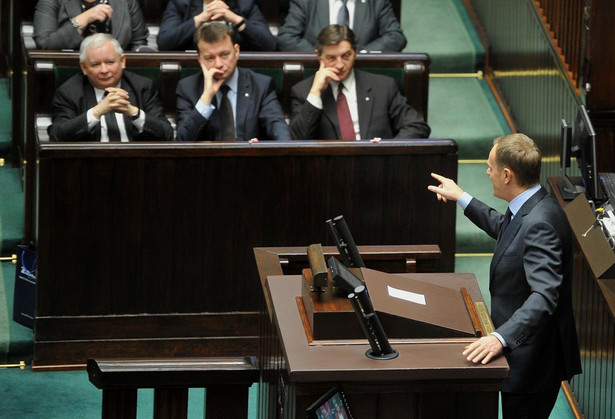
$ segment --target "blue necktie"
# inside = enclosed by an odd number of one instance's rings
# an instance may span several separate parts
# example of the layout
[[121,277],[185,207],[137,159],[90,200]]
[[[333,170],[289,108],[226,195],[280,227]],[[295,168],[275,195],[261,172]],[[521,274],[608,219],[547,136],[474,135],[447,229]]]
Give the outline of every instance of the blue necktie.
[[349,26],[349,12],[347,6],[347,0],[342,0],[342,5],[338,13],[337,22],[340,25],[344,25]]

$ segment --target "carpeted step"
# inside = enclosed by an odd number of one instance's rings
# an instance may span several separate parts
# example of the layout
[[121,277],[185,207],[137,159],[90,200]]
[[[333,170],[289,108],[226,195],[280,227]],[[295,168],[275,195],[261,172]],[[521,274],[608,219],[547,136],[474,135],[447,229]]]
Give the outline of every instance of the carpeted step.
[[8,95],[8,87],[9,79],[0,79],[0,157],[7,159],[11,150],[12,142],[12,136],[11,132],[12,122],[12,113],[11,102]]
[[432,129],[431,138],[452,138],[456,140],[459,146],[459,159],[487,159],[494,138],[511,133],[493,95],[484,79],[470,78],[432,78],[430,80],[428,122]]
[[427,52],[432,59],[431,68],[431,73],[468,73],[483,69],[485,62],[485,51],[478,38],[465,8],[461,0],[403,0],[401,8],[401,25],[408,42],[404,52]]
[[1,252],[3,256],[15,251],[16,246],[22,242],[24,234],[24,194],[22,190],[22,183],[21,179],[22,173],[21,169],[4,166],[0,168],[0,226]]

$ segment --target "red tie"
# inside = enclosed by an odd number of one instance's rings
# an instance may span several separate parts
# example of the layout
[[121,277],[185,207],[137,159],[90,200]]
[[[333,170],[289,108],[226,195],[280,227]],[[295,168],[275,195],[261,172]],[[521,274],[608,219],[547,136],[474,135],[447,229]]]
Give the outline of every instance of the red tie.
[[339,83],[338,93],[337,100],[337,111],[339,126],[340,127],[341,139],[351,141],[356,140],[354,128],[347,101],[343,92],[343,84]]

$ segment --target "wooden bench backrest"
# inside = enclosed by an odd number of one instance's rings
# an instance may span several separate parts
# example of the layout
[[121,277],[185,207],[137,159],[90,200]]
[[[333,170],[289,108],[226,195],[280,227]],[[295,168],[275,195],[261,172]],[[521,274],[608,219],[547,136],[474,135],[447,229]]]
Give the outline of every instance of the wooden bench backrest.
[[[357,58],[355,67],[393,77],[409,103],[427,120],[427,114],[430,58],[427,54],[397,53],[393,54],[360,54]],[[182,77],[200,71],[195,52],[157,53],[126,53],[128,69],[152,79],[158,88],[166,113],[171,116],[175,116],[175,92],[177,84]],[[32,83],[28,84],[29,94],[33,100],[28,106],[28,110],[38,114],[49,114],[54,90],[71,76],[79,71],[77,52],[39,51],[29,51],[29,69],[32,73]],[[273,77],[278,95],[286,115],[290,117],[290,91],[292,86],[315,72],[318,67],[318,62],[314,54],[292,53],[241,53],[239,65]]]

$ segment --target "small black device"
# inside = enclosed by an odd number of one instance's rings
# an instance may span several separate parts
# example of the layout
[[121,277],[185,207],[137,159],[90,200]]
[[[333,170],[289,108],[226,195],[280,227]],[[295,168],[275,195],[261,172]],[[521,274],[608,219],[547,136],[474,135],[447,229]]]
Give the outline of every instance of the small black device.
[[371,301],[368,291],[364,283],[332,256],[328,261],[328,265],[331,271],[331,275],[333,279],[346,293],[355,313],[366,338],[370,344],[370,348],[364,353],[368,358],[379,360],[387,360],[396,358],[400,353],[392,348]]
[[331,275],[336,285],[342,289],[346,295],[355,292],[356,288],[364,284],[362,280],[361,280],[351,272],[334,257],[332,255],[327,261],[327,265],[331,271]]
[[596,145],[596,135],[587,111],[584,105],[579,105],[574,127],[574,143],[578,148],[578,154],[577,159],[585,187],[587,197],[595,203],[599,204],[605,201],[605,196],[599,181],[597,162]]
[[337,385],[325,393],[306,409],[306,415],[307,419],[326,419],[333,418],[352,419],[353,417],[350,411],[346,396],[341,386]]
[[[573,184],[567,174],[567,170],[570,166],[571,162],[571,157],[573,153],[572,138],[572,126],[564,119],[561,120],[560,143],[560,168],[561,178],[558,182],[558,187],[563,199],[567,201],[572,200],[580,194],[585,192],[585,188],[582,186]],[[576,154],[576,146],[574,151]]]

